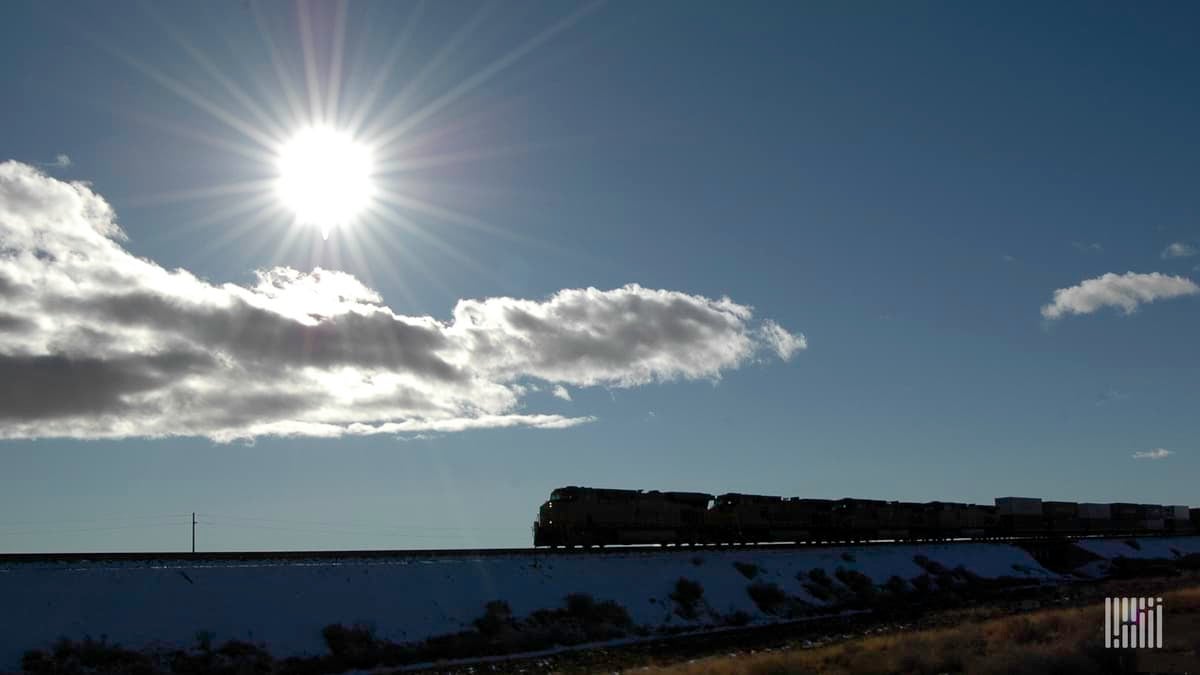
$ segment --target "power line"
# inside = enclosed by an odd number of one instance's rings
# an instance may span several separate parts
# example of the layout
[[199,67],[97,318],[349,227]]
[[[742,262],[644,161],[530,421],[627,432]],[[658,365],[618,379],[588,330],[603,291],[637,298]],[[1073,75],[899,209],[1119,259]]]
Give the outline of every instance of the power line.
[[32,535],[55,534],[78,533],[96,532],[143,528],[168,527],[176,527],[180,524],[177,520],[173,522],[134,524],[115,526],[84,528],[61,529],[9,530],[0,531],[0,535],[7,536]]
[[[261,522],[306,525],[331,526],[331,527],[356,526],[363,521],[312,521],[293,519],[270,518],[208,513],[200,513],[199,515],[205,517]],[[450,531],[479,530],[491,531],[500,530],[517,530],[526,531],[528,527],[496,526],[435,526],[400,524],[396,525],[383,526],[384,529],[395,530],[411,529],[416,530]]]
[[190,514],[151,514],[135,516],[97,516],[85,518],[46,520],[10,521],[0,521],[0,527],[19,526],[34,526],[47,525],[51,526],[63,524],[99,522],[155,520],[173,518],[186,518]]
[[[135,516],[98,516],[87,518],[29,521],[11,521],[0,526],[16,526],[9,529],[0,529],[0,536],[41,536],[61,534],[80,534],[126,530],[177,527],[182,524],[191,525],[192,552],[195,552],[196,526],[201,525],[216,529],[225,528],[268,530],[311,534],[414,539],[464,540],[474,538],[486,532],[526,530],[522,527],[399,525],[379,525],[365,524],[361,521],[318,521],[195,512],[178,514],[147,514]],[[93,526],[62,527],[58,525],[97,523]]]
[[469,538],[469,535],[404,533],[384,529],[364,530],[352,530],[316,527],[305,528],[301,527],[255,524],[251,523],[212,523],[201,521],[201,524],[224,527],[244,529],[259,529],[320,534],[333,534],[367,536],[382,536],[421,539],[449,539],[460,540]]

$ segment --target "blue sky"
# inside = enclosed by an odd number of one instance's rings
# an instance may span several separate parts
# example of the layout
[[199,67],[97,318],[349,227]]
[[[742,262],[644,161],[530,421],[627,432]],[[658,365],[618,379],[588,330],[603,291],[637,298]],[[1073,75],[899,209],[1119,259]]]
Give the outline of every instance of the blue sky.
[[[116,5],[9,2],[0,7],[0,157],[40,171],[49,192],[79,180],[108,202],[127,238],[112,245],[167,272],[182,268],[209,285],[256,286],[255,270],[324,268],[352,275],[394,314],[450,323],[458,300],[506,297],[548,304],[563,289],[663,289],[708,311],[723,296],[754,315],[713,339],[749,339],[753,351],[691,372],[672,365],[639,380],[634,363],[588,375],[579,361],[486,376],[490,387],[527,387],[503,413],[586,421],[561,428],[514,427],[318,437],[303,433],[229,441],[156,419],[159,438],[144,438],[140,422],[116,435],[113,416],[42,426],[12,414],[0,422],[0,551],[180,549],[191,544],[185,513],[201,512],[200,549],[526,546],[537,505],[557,485],[985,502],[1009,494],[1087,501],[1134,501],[1196,505],[1197,298],[1200,228],[1196,151],[1200,144],[1200,50],[1192,36],[1197,10],[1182,3],[1139,6],[913,3],[903,5],[660,3],[482,5],[458,2],[353,4],[346,9],[341,67],[336,64],[337,6],[276,4]],[[371,129],[398,142],[378,154],[406,167],[376,180],[413,203],[322,236],[271,208],[269,127],[292,132],[289,90],[304,110],[311,92],[342,128],[360,108]],[[6,356],[59,355],[54,306],[32,291],[0,297],[5,316],[35,304],[48,337],[36,347],[3,341]],[[785,360],[762,335],[768,323],[808,341]],[[655,359],[687,359],[698,346],[655,342]],[[100,308],[88,319],[106,330],[124,320]],[[1074,289],[1049,316],[1056,289]],[[1133,454],[1168,449],[1162,459],[1134,459]],[[15,379],[4,401],[20,402]],[[571,401],[550,395],[564,383]]]

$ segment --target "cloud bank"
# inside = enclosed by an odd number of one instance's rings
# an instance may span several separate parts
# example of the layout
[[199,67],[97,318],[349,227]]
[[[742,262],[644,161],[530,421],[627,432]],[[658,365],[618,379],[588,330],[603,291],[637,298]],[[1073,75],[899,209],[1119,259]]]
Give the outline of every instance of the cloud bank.
[[1095,278],[1086,280],[1075,286],[1056,290],[1052,302],[1040,308],[1042,316],[1048,319],[1056,319],[1069,314],[1089,314],[1105,307],[1118,307],[1126,314],[1134,312],[1139,304],[1200,293],[1200,286],[1183,276],[1170,276],[1159,273],[1143,274],[1128,272],[1122,275],[1111,273]]
[[787,360],[807,342],[771,321],[754,321],[752,308],[731,301],[631,285],[611,290],[567,289],[540,301],[502,297],[458,301],[449,320],[397,314],[356,278],[341,271],[276,268],[257,271],[254,285],[211,284],[182,269],[170,270],[131,254],[120,245],[125,238],[108,204],[85,184],[55,180],[26,165],[11,161],[0,164],[0,382],[0,438],[94,438],[202,436],[221,442],[267,435],[330,437],[379,433],[404,434],[515,426],[564,429],[593,419],[525,412],[522,397],[540,380],[550,387],[629,387],[676,380],[713,379],[767,354]]
[[1138,451],[1132,454],[1133,459],[1140,459],[1159,460],[1164,459],[1172,454],[1172,451],[1161,448],[1150,450],[1151,451]]

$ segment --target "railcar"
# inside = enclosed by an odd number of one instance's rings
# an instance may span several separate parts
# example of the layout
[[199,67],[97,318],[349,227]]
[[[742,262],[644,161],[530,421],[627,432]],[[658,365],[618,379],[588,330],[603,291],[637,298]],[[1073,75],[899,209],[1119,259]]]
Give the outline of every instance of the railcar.
[[818,540],[828,535],[832,528],[832,500],[806,499],[732,493],[726,493],[716,497],[711,508],[705,514],[705,543],[751,543]]
[[850,498],[835,500],[732,493],[715,496],[706,493],[604,489],[571,486],[556,489],[540,509],[533,527],[534,546],[596,546],[634,544],[674,545],[837,542],[880,540],[917,541],[967,539],[1067,537],[1127,535],[1190,534],[1200,531],[1200,508],[1127,503],[1081,503],[1022,497],[999,497],[993,505],[941,502],[918,503]]
[[1189,510],[1187,506],[1179,505],[1166,506],[1167,511],[1166,516],[1166,529],[1173,534],[1191,534],[1195,532],[1194,526],[1189,518]]
[[1112,529],[1112,505],[1105,503],[1080,503],[1078,509],[1081,531],[1085,534],[1102,534]]
[[700,543],[702,539],[704,516],[712,496],[700,493],[599,489],[571,486],[553,490],[550,499],[542,505],[534,526],[534,546],[654,544]]
[[948,539],[967,538],[981,538],[996,529],[997,519],[994,507],[962,503],[931,502],[924,505],[927,515],[927,522],[923,531],[925,539],[934,538]]

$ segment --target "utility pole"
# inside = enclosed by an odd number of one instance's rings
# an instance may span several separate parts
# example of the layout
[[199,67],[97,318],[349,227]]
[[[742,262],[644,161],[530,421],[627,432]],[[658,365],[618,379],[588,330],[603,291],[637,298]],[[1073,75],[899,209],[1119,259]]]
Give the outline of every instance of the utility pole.
[[194,511],[192,514],[192,553],[195,554],[195,527],[197,523],[196,520],[196,515]]

